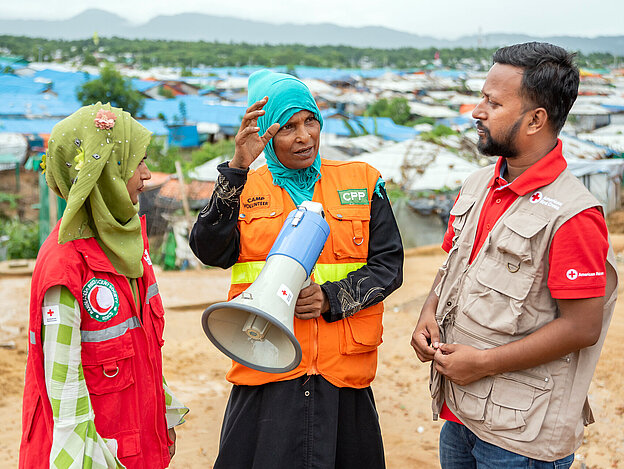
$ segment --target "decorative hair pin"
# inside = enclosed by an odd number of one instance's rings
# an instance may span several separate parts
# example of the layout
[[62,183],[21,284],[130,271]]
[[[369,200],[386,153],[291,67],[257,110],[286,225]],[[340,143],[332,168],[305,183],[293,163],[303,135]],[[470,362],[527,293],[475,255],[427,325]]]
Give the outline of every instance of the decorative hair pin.
[[97,113],[94,122],[96,127],[100,129],[105,130],[111,129],[114,127],[117,117],[112,111],[101,109]]

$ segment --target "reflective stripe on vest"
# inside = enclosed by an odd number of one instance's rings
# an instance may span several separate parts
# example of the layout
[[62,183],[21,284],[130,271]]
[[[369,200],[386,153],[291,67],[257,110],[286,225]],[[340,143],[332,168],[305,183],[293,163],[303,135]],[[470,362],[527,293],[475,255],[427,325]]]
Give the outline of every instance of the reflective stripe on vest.
[[121,323],[102,330],[89,331],[81,330],[81,342],[100,342],[116,338],[122,336],[128,329],[132,329],[140,327],[138,317],[134,316]]
[[[328,281],[337,281],[346,278],[347,274],[356,270],[365,265],[365,262],[356,262],[352,263],[328,264],[317,264],[313,272],[316,284],[322,284]],[[251,283],[257,278],[266,261],[253,261],[251,262],[245,262],[237,263],[232,267],[231,280],[231,285],[240,284],[246,284]]]
[[149,304],[149,300],[153,297],[157,295],[159,292],[158,285],[159,284],[155,283],[151,285],[150,285],[147,290],[145,304]]

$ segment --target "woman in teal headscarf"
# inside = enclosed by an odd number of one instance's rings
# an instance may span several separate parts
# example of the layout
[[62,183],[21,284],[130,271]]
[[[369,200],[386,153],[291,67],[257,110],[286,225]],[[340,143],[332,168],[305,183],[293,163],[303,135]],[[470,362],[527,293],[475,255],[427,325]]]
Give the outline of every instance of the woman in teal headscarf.
[[[331,233],[316,266],[312,284],[300,291],[294,307],[294,331],[302,349],[302,361],[293,371],[275,374],[260,372],[234,362],[226,378],[234,384],[225,414],[216,469],[233,468],[384,468],[383,444],[370,383],[376,373],[377,347],[381,342],[383,299],[401,284],[403,253],[399,232],[379,174],[375,169],[362,162],[338,162],[322,159],[319,152],[323,118],[306,84],[292,76],[263,70],[250,75],[248,93],[250,106],[243,117],[232,160],[217,167],[220,173],[211,201],[201,213],[191,233],[190,244],[196,256],[206,264],[233,269],[229,298],[241,293],[256,277],[288,213],[305,201],[312,200],[323,205]],[[252,172],[248,168],[264,150],[267,164]]]
[[117,468],[158,469],[167,467],[175,451],[175,426],[183,422],[187,410],[171,393],[163,380],[161,349],[164,323],[162,306],[149,254],[144,222],[138,215],[138,198],[151,174],[144,161],[151,133],[121,109],[98,103],[80,109],[57,124],[52,130],[47,155],[42,163],[48,186],[67,202],[63,216],[40,249],[32,278],[29,335],[29,352],[24,391],[23,428],[20,456],[20,469],[69,468]]

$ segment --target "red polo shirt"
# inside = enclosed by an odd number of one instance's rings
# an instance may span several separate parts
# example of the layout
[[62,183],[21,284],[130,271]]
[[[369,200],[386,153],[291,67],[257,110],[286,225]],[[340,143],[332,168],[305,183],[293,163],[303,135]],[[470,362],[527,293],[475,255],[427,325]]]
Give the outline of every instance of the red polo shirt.
[[[549,252],[549,270],[547,283],[552,297],[556,299],[580,299],[604,296],[606,285],[605,265],[609,245],[607,227],[602,213],[596,206],[581,212],[562,225],[553,237]],[[568,165],[562,154],[562,144],[559,139],[556,147],[509,184],[503,177],[505,158],[499,158],[495,166],[494,174],[488,186],[489,191],[480,214],[475,240],[469,262],[473,261],[497,221],[518,197],[523,196],[553,182]],[[454,217],[451,215],[442,245],[446,253],[451,249],[454,232],[452,226]],[[445,419],[460,423],[444,403],[440,416]],[[598,273],[602,275],[583,276],[578,273]]]

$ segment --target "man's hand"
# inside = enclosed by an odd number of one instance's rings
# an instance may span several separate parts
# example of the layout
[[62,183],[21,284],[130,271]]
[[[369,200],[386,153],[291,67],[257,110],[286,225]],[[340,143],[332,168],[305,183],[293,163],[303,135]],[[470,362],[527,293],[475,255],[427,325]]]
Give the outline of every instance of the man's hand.
[[486,356],[487,351],[477,349],[471,346],[459,344],[440,344],[434,355],[435,369],[455,384],[466,385],[482,378],[490,374],[487,367]]
[[435,316],[438,303],[438,298],[434,291],[441,280],[441,274],[439,271],[434,280],[433,284],[426,300],[422,308],[419,320],[412,335],[411,341],[411,345],[414,349],[419,359],[423,362],[432,361],[437,349],[440,339],[439,328]]
[[411,344],[421,362],[427,362],[433,360],[439,344],[439,328],[435,316],[435,312],[427,311],[425,306],[423,309],[420,318],[412,335]]
[[323,313],[329,310],[329,302],[325,294],[318,284],[312,283],[307,287],[302,289],[299,294],[295,307],[295,317],[305,320],[317,318]]
[[257,127],[257,119],[266,113],[263,109],[269,98],[265,97],[253,104],[247,109],[238,132],[235,138],[235,154],[227,166],[242,169],[247,169],[262,152],[269,141],[276,134],[280,127],[278,123],[273,123],[261,137],[259,134],[259,127]]
[[169,447],[169,451],[170,459],[172,459],[175,454],[176,450],[176,435],[175,428],[173,427],[168,430],[168,434],[169,438],[173,443]]

